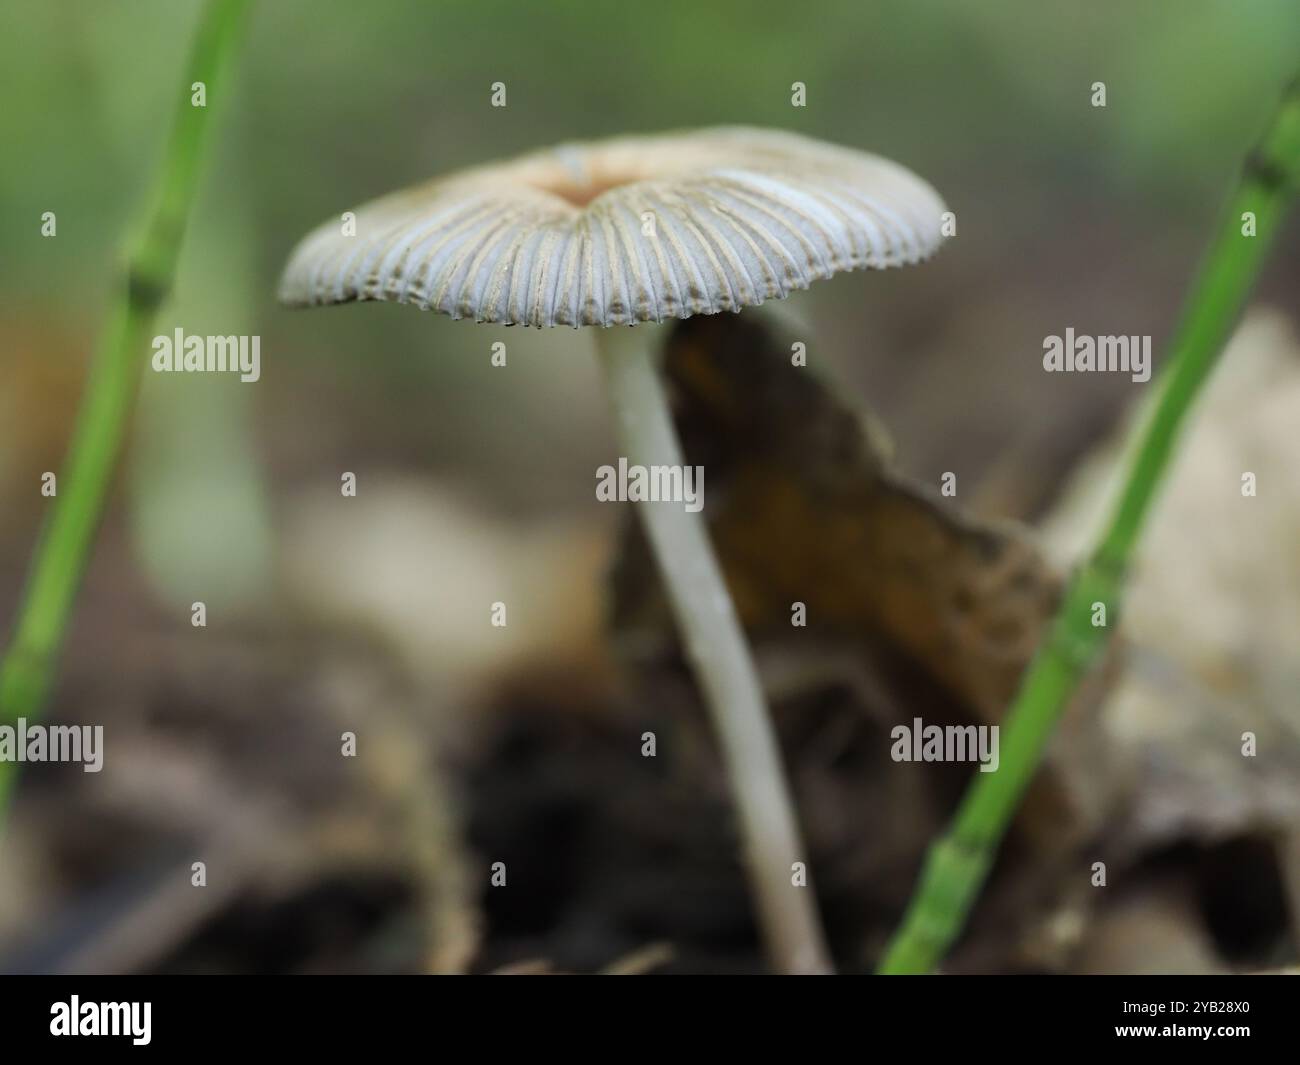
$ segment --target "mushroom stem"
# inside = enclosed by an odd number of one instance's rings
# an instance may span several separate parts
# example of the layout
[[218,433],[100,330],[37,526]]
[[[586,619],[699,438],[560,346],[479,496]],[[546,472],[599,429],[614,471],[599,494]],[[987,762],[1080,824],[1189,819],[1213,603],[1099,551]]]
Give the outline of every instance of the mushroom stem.
[[[799,831],[777,741],[757,673],[700,513],[687,510],[683,502],[640,502],[635,506],[667,589],[676,624],[720,741],[732,794],[740,816],[749,876],[771,962],[783,973],[832,972],[809,875],[805,887],[794,884],[795,863],[801,863],[807,877],[808,858]],[[655,365],[656,341],[663,332],[646,324],[630,328],[613,327],[597,330],[597,345],[614,411],[617,434],[629,465],[684,467],[682,452]]]

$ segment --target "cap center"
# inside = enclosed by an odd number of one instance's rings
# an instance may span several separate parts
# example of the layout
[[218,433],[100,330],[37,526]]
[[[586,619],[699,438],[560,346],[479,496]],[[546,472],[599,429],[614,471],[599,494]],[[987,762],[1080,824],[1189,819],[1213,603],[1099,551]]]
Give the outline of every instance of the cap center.
[[558,176],[553,180],[538,183],[538,187],[564,200],[576,208],[584,208],[601,195],[611,190],[633,182],[638,179],[630,175],[624,178],[607,177],[596,180],[586,180],[564,176]]
[[644,161],[627,157],[627,153],[611,154],[580,145],[563,145],[551,150],[541,159],[532,161],[520,177],[535,188],[563,200],[576,209],[584,209],[595,199],[610,191],[642,180],[647,176]]

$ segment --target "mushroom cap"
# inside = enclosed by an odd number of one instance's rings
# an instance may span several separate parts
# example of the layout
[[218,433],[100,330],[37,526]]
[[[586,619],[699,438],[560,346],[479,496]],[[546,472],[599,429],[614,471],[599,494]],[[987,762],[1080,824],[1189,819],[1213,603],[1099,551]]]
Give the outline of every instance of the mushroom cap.
[[459,172],[377,200],[355,211],[355,235],[346,235],[337,219],[315,229],[295,249],[281,281],[280,300],[293,307],[367,300],[395,301],[483,322],[540,326],[618,325],[741,310],[843,271],[904,265],[926,259],[941,243],[942,200],[927,182],[890,160],[787,132],[730,127],[566,145]]

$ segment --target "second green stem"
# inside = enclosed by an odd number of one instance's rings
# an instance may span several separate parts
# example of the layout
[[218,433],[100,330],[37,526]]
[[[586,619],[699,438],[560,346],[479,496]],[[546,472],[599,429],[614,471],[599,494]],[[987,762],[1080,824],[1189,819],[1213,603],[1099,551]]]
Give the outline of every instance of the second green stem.
[[937,965],[960,933],[983,884],[1014,813],[1037,768],[1057,720],[1089,668],[1103,651],[1110,629],[1092,624],[1093,604],[1103,603],[1111,625],[1118,617],[1125,570],[1160,481],[1170,461],[1183,420],[1210,373],[1244,305],[1300,177],[1300,81],[1294,80],[1270,129],[1251,158],[1191,293],[1173,340],[1153,414],[1146,423],[1112,520],[1088,562],[1076,574],[1002,727],[1000,769],[994,774],[976,774],[948,831],[930,847],[912,900],[879,968],[882,973],[925,973]]

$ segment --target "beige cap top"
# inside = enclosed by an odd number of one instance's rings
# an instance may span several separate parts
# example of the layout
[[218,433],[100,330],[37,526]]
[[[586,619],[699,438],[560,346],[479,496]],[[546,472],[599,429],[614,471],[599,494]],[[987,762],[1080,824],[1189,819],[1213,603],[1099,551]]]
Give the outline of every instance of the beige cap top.
[[279,298],[291,306],[313,306],[361,300],[395,301],[483,322],[543,326],[618,325],[734,310],[777,298],[841,271],[912,264],[931,255],[941,243],[942,200],[928,184],[904,167],[882,158],[790,133],[737,127],[567,145],[456,173],[376,201],[356,210],[354,236],[337,220],[321,226],[299,243],[285,272]]

